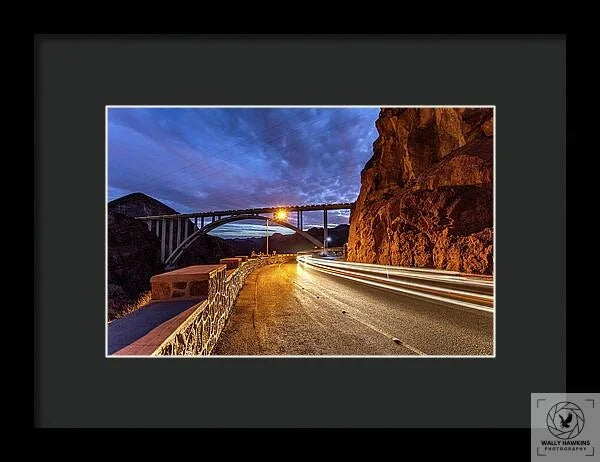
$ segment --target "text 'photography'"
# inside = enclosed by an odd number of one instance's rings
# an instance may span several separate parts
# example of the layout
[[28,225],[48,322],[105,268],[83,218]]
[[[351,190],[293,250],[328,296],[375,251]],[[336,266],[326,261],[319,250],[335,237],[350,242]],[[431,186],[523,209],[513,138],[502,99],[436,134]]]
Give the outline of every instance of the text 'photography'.
[[493,106],[429,107],[157,107],[107,106],[106,113],[107,199],[107,266],[106,353],[109,357],[316,357],[495,357],[494,208],[495,114]]

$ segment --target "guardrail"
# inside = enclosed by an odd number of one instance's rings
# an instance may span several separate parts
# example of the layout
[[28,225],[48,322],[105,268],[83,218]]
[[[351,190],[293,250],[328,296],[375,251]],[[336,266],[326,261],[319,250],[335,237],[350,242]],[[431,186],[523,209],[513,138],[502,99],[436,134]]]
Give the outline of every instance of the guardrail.
[[331,255],[340,256],[344,254],[344,247],[327,247],[325,248],[322,247],[311,250],[301,251],[297,251],[297,255],[302,256],[300,255],[308,256],[312,255],[317,256],[326,254]]
[[330,260],[312,257],[307,255],[298,255],[296,260],[300,263],[318,271],[356,282],[406,295],[413,296],[464,308],[491,313],[494,313],[494,282],[491,276],[474,275],[457,272],[423,268],[411,268]]

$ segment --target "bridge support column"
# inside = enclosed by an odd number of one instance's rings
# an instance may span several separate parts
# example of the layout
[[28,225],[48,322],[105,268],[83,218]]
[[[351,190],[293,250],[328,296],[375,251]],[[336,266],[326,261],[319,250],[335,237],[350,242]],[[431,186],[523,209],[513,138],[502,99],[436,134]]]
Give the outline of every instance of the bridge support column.
[[164,218],[162,221],[162,226],[161,247],[161,262],[164,263],[166,259],[166,233],[167,235],[166,228],[166,221]]
[[148,229],[151,233],[152,229],[152,220],[149,220],[145,223],[147,223]]
[[327,246],[328,236],[328,232],[327,211],[325,208],[324,213],[324,219],[323,224],[324,222],[323,239],[323,247],[326,248]]
[[202,216],[201,219],[201,228],[205,227],[204,226],[204,216]]
[[300,215],[300,211],[297,211],[297,227],[301,229],[301,222]]
[[182,219],[177,219],[177,235],[176,244],[175,248],[176,248],[180,245],[181,241],[182,233]]
[[187,239],[188,235],[188,231],[189,223],[188,219],[184,219],[183,221],[184,225],[184,236],[183,238],[184,240]]
[[196,230],[198,227],[198,217],[195,217],[194,220],[194,226]]
[[155,220],[155,230],[156,236],[160,238],[160,231],[161,221],[159,220]]
[[169,256],[170,256],[173,250],[174,227],[174,221],[175,220],[171,219],[169,221],[169,230],[170,228],[169,237],[169,247],[168,252]]

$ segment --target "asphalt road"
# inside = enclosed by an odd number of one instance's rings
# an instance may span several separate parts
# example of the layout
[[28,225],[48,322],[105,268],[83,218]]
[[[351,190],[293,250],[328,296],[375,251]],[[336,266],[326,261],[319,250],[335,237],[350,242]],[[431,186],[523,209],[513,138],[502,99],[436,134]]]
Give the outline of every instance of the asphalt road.
[[217,355],[493,355],[493,317],[490,313],[474,312],[366,286],[325,274],[294,262],[265,266],[252,273],[241,291],[225,328],[212,354]]

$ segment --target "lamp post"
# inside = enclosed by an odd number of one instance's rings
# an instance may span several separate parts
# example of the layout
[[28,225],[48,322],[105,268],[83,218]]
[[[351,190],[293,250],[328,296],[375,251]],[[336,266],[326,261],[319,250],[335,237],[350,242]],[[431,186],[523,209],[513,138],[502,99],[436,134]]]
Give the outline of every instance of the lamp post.
[[327,247],[328,237],[328,222],[327,209],[324,209],[323,212],[324,215],[323,220],[323,250],[324,252]]
[[268,230],[269,220],[267,217],[266,222],[266,251],[267,257],[269,254],[269,237]]
[[[273,217],[272,219],[276,224],[286,219],[287,217],[287,212],[283,209],[279,209],[273,213]],[[269,254],[268,239],[268,228],[269,220],[267,217],[266,221],[267,225],[266,231],[267,230],[266,244],[267,254],[268,255]]]

